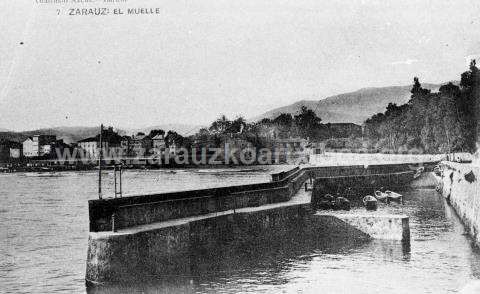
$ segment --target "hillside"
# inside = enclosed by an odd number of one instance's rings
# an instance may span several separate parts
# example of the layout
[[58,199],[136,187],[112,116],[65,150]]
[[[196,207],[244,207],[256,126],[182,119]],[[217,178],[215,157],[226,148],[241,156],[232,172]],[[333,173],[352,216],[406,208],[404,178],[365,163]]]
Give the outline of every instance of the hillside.
[[[266,118],[274,118],[281,113],[290,113],[294,114],[298,112],[302,106],[314,109],[317,115],[321,118],[324,123],[352,122],[353,123],[361,124],[368,118],[374,114],[385,111],[386,106],[390,103],[403,104],[407,102],[410,98],[411,85],[407,86],[398,86],[371,88],[364,88],[354,92],[341,94],[329,97],[318,101],[314,100],[303,100],[290,105],[277,108],[251,119],[253,121],[257,121]],[[440,85],[432,84],[422,84],[423,87],[434,91],[438,91]]]
[[[62,139],[68,144],[99,134],[99,127],[59,127],[39,129],[36,130],[19,132],[5,131],[0,130],[0,140],[4,139],[17,142],[21,142],[30,136],[37,135],[55,135],[58,139]],[[139,129],[114,129],[121,135],[131,135],[138,132],[143,132],[147,133],[154,129],[162,129],[166,131],[173,130],[182,135],[189,135],[193,134],[199,130],[200,126],[181,124],[167,124],[157,126],[147,127]]]
[[67,143],[72,143],[85,138],[94,136],[99,133],[99,127],[55,127],[53,128],[47,128],[28,131],[18,132],[14,132],[10,131],[6,132],[0,132],[0,139],[4,139],[17,142],[21,142],[30,136],[37,135],[55,135],[59,139],[63,139]]
[[202,126],[197,125],[183,124],[163,124],[161,125],[151,126],[143,128],[131,129],[126,129],[126,133],[130,135],[139,132],[149,133],[152,129],[161,129],[165,131],[166,132],[168,132],[168,130],[172,130],[183,136],[187,136],[192,135],[198,132]]

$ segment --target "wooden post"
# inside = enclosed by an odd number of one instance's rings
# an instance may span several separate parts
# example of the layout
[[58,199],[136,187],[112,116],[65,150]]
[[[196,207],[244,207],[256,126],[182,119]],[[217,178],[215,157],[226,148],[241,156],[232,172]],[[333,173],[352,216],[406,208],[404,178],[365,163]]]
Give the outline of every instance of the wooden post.
[[119,169],[119,185],[120,193],[120,197],[123,197],[122,186],[122,167],[120,164]]
[[118,231],[117,230],[115,222],[116,215],[114,212],[111,217],[111,221],[112,231],[114,232]]
[[99,140],[100,147],[99,154],[99,165],[98,184],[98,193],[99,199],[102,199],[102,158],[102,148],[103,142],[102,138],[103,132],[103,124],[101,124]]
[[114,165],[114,198],[116,198],[118,193],[117,192],[117,167],[118,166]]

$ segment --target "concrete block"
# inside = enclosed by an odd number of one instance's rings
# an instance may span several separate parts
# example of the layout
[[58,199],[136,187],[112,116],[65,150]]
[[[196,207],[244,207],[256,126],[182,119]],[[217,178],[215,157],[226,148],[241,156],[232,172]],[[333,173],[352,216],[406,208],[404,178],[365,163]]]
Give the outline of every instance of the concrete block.
[[[347,214],[328,214],[333,217],[337,218],[347,224],[367,234],[371,237],[375,239],[391,240],[410,241],[409,217],[405,215],[395,215],[373,214],[366,214],[362,215],[351,213]],[[317,213],[317,215],[327,215],[324,213]]]

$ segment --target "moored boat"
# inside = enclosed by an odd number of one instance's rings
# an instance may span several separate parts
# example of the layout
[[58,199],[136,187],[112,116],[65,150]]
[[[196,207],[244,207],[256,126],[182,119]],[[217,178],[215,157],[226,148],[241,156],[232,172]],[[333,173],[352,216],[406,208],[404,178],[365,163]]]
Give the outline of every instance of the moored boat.
[[400,194],[392,191],[386,191],[385,194],[387,194],[387,198],[388,202],[398,202],[398,203],[402,202],[403,199],[403,195]]
[[370,195],[368,195],[363,198],[363,203],[366,209],[369,210],[377,210],[378,204],[378,202],[376,198]]
[[336,210],[345,210],[349,211],[351,206],[350,203],[350,202],[347,198],[343,197],[337,197],[334,202],[333,205],[333,209]]
[[383,202],[387,202],[388,198],[388,195],[385,193],[381,191],[377,190],[374,194],[375,194],[375,198],[379,201]]

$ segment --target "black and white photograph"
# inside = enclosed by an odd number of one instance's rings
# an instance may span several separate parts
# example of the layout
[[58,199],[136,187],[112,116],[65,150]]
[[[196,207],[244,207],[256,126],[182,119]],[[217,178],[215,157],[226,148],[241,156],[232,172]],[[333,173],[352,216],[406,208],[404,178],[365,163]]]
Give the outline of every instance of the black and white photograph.
[[428,294],[480,294],[480,0],[243,0],[1,0],[0,13],[0,293],[164,294],[174,293]]

